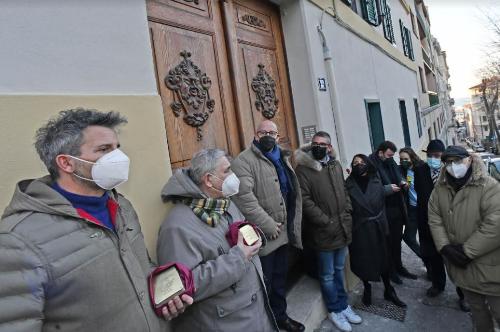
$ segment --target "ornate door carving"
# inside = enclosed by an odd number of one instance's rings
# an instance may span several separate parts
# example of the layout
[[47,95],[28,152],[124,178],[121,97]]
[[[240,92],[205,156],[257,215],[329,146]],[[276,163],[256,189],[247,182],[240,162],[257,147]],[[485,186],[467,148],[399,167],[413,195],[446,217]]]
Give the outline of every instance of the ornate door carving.
[[241,140],[244,146],[251,144],[254,135],[254,131],[259,122],[267,118],[277,123],[280,134],[281,144],[289,148],[297,148],[297,141],[296,130],[282,38],[279,8],[269,1],[247,0],[229,0],[224,3],[224,15],[226,15],[225,27],[228,38],[228,48],[234,75],[233,86],[235,93],[236,105],[242,133]]
[[211,84],[210,78],[204,73],[190,60],[191,53],[185,50],[179,54],[183,59],[181,63],[177,65],[174,69],[170,70],[164,80],[166,85],[170,90],[175,91],[174,100],[170,105],[174,113],[178,118],[184,110],[183,120],[187,124],[197,129],[197,140],[199,141],[203,138],[201,126],[209,119],[209,114],[214,111],[215,101],[210,98],[209,91]]
[[236,154],[241,150],[238,135],[238,126],[234,110],[231,83],[220,8],[220,0],[199,0],[195,1],[175,0],[157,0],[147,2],[148,17],[159,92],[162,98],[167,139],[169,146],[170,161],[173,168],[186,166],[195,152],[206,147],[217,147],[225,150],[232,154]]
[[255,128],[260,121],[269,117],[278,124],[282,144],[291,148],[297,147],[296,129],[291,100],[282,39],[279,11],[277,7],[266,1],[252,0],[147,0],[147,8],[158,87],[163,103],[166,130],[172,167],[176,168],[187,165],[193,153],[204,147],[216,147],[224,149],[234,156],[251,143]]

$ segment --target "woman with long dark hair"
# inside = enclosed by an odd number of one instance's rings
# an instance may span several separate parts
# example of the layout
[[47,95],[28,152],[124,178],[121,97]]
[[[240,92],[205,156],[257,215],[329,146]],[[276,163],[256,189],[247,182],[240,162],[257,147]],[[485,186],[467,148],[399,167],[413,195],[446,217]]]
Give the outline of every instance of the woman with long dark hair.
[[362,280],[364,285],[363,302],[366,306],[371,304],[371,288],[370,281],[383,281],[385,289],[383,298],[401,307],[406,307],[405,303],[400,300],[390,282],[389,276],[390,268],[390,259],[387,244],[387,238],[389,231],[385,211],[385,195],[384,188],[375,168],[366,155],[358,154],[353,157],[351,165],[352,172],[346,181],[346,186],[350,196],[353,210],[352,215],[353,222],[352,233],[352,242],[349,248],[351,268],[352,272]]

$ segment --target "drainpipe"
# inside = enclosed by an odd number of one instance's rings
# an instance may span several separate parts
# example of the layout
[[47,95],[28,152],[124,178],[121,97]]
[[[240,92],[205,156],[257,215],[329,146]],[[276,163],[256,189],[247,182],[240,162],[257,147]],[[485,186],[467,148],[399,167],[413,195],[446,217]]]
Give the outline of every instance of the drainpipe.
[[335,14],[336,12],[335,7],[329,7],[324,9],[317,29],[322,43],[322,48],[324,61],[326,72],[332,111],[335,129],[335,134],[340,162],[344,168],[348,166],[348,163],[345,152],[345,148],[340,120],[340,110],[336,89],[336,83],[334,75],[334,71],[332,58],[330,50],[327,44],[327,40],[322,29],[322,24],[323,16],[327,8],[331,8]]

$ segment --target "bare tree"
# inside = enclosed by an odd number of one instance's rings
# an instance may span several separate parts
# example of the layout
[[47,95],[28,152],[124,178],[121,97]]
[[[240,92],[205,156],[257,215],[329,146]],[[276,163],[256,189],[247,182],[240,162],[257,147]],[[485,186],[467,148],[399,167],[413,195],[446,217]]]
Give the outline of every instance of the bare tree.
[[495,137],[496,147],[499,152],[500,150],[500,133],[496,121],[496,114],[498,113],[499,105],[500,75],[500,17],[493,14],[486,14],[486,18],[490,29],[493,33],[494,39],[490,45],[486,63],[483,68],[478,72],[481,79],[481,84],[479,85],[479,89],[488,121],[490,131],[489,138],[492,139]]

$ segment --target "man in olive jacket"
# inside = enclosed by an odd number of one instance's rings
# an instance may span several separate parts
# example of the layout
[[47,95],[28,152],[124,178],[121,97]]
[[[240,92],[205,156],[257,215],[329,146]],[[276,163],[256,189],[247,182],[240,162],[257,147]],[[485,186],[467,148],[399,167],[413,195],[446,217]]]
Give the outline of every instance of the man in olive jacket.
[[307,246],[315,251],[318,265],[318,273],[322,292],[330,318],[335,325],[342,331],[351,331],[350,323],[361,323],[361,318],[353,312],[347,301],[347,294],[345,290],[343,277],[347,246],[351,243],[352,235],[352,209],[349,195],[346,189],[341,165],[335,158],[330,136],[327,132],[320,131],[313,136],[311,144],[295,151],[296,171],[302,192],[304,241]]
[[233,160],[231,165],[232,169],[241,181],[239,193],[234,196],[233,200],[248,221],[257,225],[262,229],[268,239],[267,245],[259,253],[266,282],[266,286],[273,311],[280,328],[287,331],[304,331],[304,326],[288,317],[286,313],[286,283],[288,264],[288,243],[300,249],[302,248],[301,231],[302,206],[300,188],[295,174],[288,161],[288,155],[278,145],[279,134],[276,124],[266,119],[257,128],[252,145],[241,153]]
[[[116,331],[125,332],[161,332],[167,328],[164,320],[155,316],[149,297],[147,278],[153,267],[149,259],[137,215],[129,201],[113,189],[128,178],[129,158],[118,149],[119,143],[115,128],[127,120],[115,112],[102,113],[94,110],[76,109],[63,112],[38,130],[35,147],[51,175],[39,179],[19,181],[11,202],[3,214],[0,224],[0,331],[11,332],[61,331],[102,332]],[[184,310],[178,296],[170,305],[175,310]],[[183,294],[183,300],[192,303],[192,299]],[[169,311],[164,308],[163,314],[170,319]]]
[[471,156],[462,146],[449,146],[442,157],[445,167],[441,173],[429,202],[429,225],[437,250],[444,256],[448,273],[453,282],[463,290],[466,299],[470,306],[476,331],[493,331],[493,318],[500,322],[500,184],[495,180],[487,175],[483,162],[476,154]]

